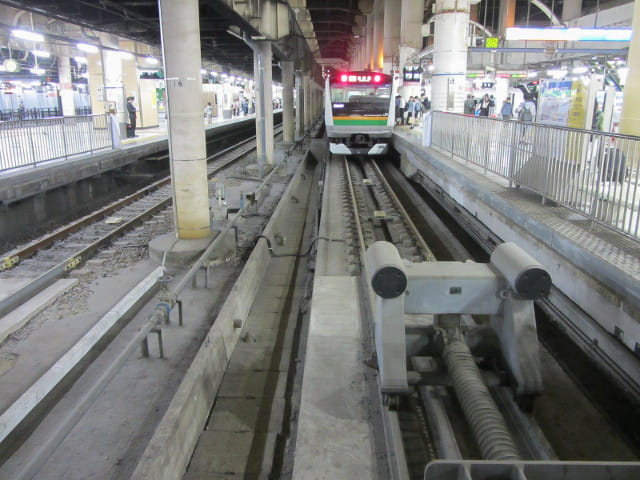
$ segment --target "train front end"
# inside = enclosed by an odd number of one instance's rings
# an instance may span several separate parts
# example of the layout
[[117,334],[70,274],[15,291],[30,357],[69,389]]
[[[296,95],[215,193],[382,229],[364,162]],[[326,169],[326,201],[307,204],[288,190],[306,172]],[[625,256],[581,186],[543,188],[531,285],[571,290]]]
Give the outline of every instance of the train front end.
[[358,72],[344,72],[328,76],[325,81],[325,125],[330,144],[330,152],[334,154],[375,156],[384,155],[388,150],[395,121],[395,109],[393,95],[393,77],[377,72],[360,71]]

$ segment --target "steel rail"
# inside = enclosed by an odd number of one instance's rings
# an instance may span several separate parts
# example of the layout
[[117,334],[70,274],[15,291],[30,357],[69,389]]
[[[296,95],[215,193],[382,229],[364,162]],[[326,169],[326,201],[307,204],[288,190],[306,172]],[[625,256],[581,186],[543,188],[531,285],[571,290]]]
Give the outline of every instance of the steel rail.
[[[66,437],[77,422],[81,418],[120,369],[127,359],[140,345],[152,331],[160,325],[167,322],[173,306],[162,300],[155,307],[144,324],[140,326],[124,348],[96,381],[89,388],[73,408],[71,408],[62,421],[35,453],[15,476],[15,480],[29,480],[39,472],[44,464]],[[170,295],[177,299],[178,295],[182,292],[214,250],[223,240],[226,234],[245,213],[251,205],[246,203],[230,220],[222,231],[216,236],[190,269],[170,291]],[[256,194],[264,188],[278,169],[276,165],[264,179],[256,190]],[[209,173],[210,177],[223,168],[223,166]],[[226,166],[236,161],[236,158],[225,163]],[[243,152],[241,156],[247,153]]]
[[[390,472],[394,480],[410,480],[410,475],[408,469],[397,412],[392,411],[384,406],[383,396],[382,392],[378,390],[381,403],[382,403],[381,410],[383,414],[383,426],[385,434],[385,441],[387,445]],[[370,285],[367,280],[369,276],[366,271],[366,264],[365,259],[366,247],[363,232],[362,225],[359,218],[359,209],[348,161],[345,156],[344,161],[345,174],[348,187],[348,192],[356,228],[359,246],[359,252],[361,268],[364,272],[361,276],[365,294],[368,300],[368,306],[371,313],[375,312],[375,296],[372,294]]]
[[[73,222],[52,233],[48,234],[25,246],[9,252],[0,261],[0,271],[7,270],[16,266],[21,261],[32,256],[42,249],[46,248],[55,242],[104,217],[161,187],[170,183],[171,177],[169,175],[119,200]],[[227,148],[207,157],[207,161],[213,160],[227,153],[231,150],[239,147],[255,139],[255,135],[233,146]]]
[[[169,196],[113,230],[102,237],[51,268],[46,272],[1,301],[0,302],[0,317],[5,315],[55,282],[69,271],[81,265],[99,248],[108,243],[114,238],[168,205],[172,202],[173,197]],[[253,148],[242,152],[237,156],[218,166],[208,173],[209,179],[221,170],[248,153]],[[217,158],[253,140],[254,136],[240,143],[219,152],[207,158],[207,160]],[[154,184],[161,182],[170,183],[170,176]],[[84,227],[92,222],[87,221]],[[156,189],[164,185],[156,185]],[[74,223],[74,228],[79,228]],[[102,218],[103,215],[97,217]]]
[[375,161],[376,160],[371,160],[372,167],[378,176],[388,194],[394,203],[396,208],[401,214],[405,222],[413,234],[414,238],[423,250],[426,259],[434,259],[433,254],[419,232],[417,228],[391,187],[384,175]]

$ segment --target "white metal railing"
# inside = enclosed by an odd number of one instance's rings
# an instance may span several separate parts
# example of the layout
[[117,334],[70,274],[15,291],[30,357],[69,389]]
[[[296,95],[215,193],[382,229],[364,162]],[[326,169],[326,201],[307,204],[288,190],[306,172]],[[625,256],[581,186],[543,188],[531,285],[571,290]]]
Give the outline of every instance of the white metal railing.
[[30,120],[23,120],[0,122],[0,171],[33,165],[54,159],[67,158],[74,155],[113,147],[111,129],[111,122],[108,114],[95,115],[59,117]]
[[441,112],[434,112],[432,126],[432,145],[456,157],[480,166],[509,180],[512,184],[530,189],[543,197],[573,210],[596,222],[640,241],[639,211],[640,199],[638,165],[640,158],[640,137],[522,122]]

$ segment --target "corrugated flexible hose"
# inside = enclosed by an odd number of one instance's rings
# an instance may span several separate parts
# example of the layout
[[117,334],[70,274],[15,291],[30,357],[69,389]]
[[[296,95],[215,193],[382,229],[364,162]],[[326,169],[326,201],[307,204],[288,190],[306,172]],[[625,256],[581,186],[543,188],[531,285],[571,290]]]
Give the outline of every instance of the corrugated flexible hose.
[[482,453],[483,458],[489,460],[518,460],[519,456],[513,439],[506,427],[505,420],[495,404],[467,345],[458,339],[446,345],[443,355],[445,362],[450,374],[457,397]]

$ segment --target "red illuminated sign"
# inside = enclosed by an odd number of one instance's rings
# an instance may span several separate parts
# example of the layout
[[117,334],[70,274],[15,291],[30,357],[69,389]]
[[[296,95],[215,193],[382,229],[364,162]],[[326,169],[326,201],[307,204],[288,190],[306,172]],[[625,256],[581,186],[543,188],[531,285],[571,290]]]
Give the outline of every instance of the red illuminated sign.
[[381,83],[383,80],[383,76],[379,74],[371,74],[363,72],[356,73],[343,73],[338,76],[340,83],[366,83],[368,84],[373,83]]

